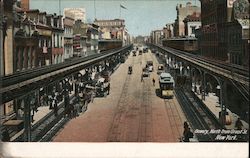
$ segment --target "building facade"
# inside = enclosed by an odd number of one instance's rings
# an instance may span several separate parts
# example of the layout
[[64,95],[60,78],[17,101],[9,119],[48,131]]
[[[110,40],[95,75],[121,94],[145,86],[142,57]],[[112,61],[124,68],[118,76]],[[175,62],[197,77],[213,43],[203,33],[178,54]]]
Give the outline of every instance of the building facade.
[[179,36],[184,36],[185,34],[185,28],[183,20],[189,15],[192,15],[194,13],[200,14],[201,12],[201,8],[197,6],[194,6],[190,3],[192,2],[188,2],[184,8],[181,3],[176,6],[177,16],[177,17],[175,21],[174,28],[174,36],[178,37]]
[[100,52],[98,50],[99,31],[99,26],[95,24],[87,24],[81,21],[82,20],[76,20],[74,26],[73,25],[74,41],[74,53],[79,54],[80,52],[80,56],[86,56]]
[[162,41],[164,37],[163,34],[163,30],[155,30],[151,32],[151,41],[153,44],[162,45]]
[[[242,51],[248,46],[240,46],[244,41],[248,41],[245,37],[247,36],[245,35],[247,27],[239,21],[243,21],[247,22],[243,19],[249,19],[249,2],[246,0],[239,0],[215,1],[201,0],[201,8],[202,12],[201,17],[202,27],[201,32],[202,30],[201,41],[201,55],[212,58],[217,60],[221,60],[226,62],[230,62],[241,65],[247,62],[243,62],[245,55],[243,54],[249,54]],[[237,46],[243,49],[238,49],[237,54],[235,50]],[[242,6],[233,8],[234,5]],[[233,31],[233,25],[236,27]],[[238,16],[234,16],[237,14]]]
[[2,5],[2,3],[1,3],[3,11],[3,17],[0,18],[3,18],[3,33],[2,31],[3,40],[1,41],[3,46],[1,56],[1,67],[3,64],[3,68],[1,70],[1,74],[4,75],[9,75],[14,73],[13,62],[13,55],[14,35],[14,29],[15,27],[13,22],[17,20],[13,18],[16,13],[14,9],[13,11],[13,6],[15,3],[15,1],[13,0],[4,0]]
[[87,46],[86,42],[87,40],[87,36],[84,36],[80,34],[75,34],[73,38],[73,57],[82,57],[87,56]]
[[36,9],[34,10],[28,10],[24,12],[22,10],[22,12],[26,18],[33,22],[35,26],[35,30],[37,31],[38,35],[38,44],[36,48],[35,63],[35,67],[40,67],[46,65],[50,65],[51,63],[51,29],[49,21],[48,21],[46,12],[40,12],[40,11]]
[[51,21],[52,33],[52,64],[57,64],[63,62],[64,42],[64,31],[62,22],[62,17],[61,15],[57,15],[53,14],[51,18],[52,22]]
[[195,37],[195,30],[201,27],[201,25],[200,14],[195,13],[191,15],[189,15],[182,21],[184,22],[185,36],[190,36]]
[[86,36],[87,34],[87,42],[86,40],[87,48],[87,55],[96,54],[94,53],[99,53],[98,48],[99,32],[99,26],[95,24],[85,24],[85,26],[87,29]]
[[86,12],[85,8],[64,8],[64,17],[72,17],[72,15],[75,21],[77,20],[80,20],[84,22],[86,21]]
[[27,18],[24,19],[20,19],[19,23],[17,23],[18,27],[18,28],[15,29],[15,33],[14,50],[13,60],[14,60],[13,64],[14,72],[19,71],[25,70],[37,67],[38,66],[37,59],[37,51],[39,40],[39,35],[38,31],[36,31],[35,23]]
[[64,27],[64,47],[63,60],[73,57],[73,31],[74,19],[70,17],[67,17],[67,15],[64,19],[64,23],[63,21]]
[[174,23],[170,24],[166,24],[166,25],[163,29],[164,38],[170,38],[174,37]]
[[[250,43],[249,24],[249,2],[246,0],[238,0],[233,3],[232,17],[232,21],[226,24],[227,31],[227,35],[228,51],[230,63],[240,65],[248,68],[249,66],[249,48]],[[238,7],[241,6],[243,7]]]
[[126,45],[130,43],[130,36],[128,31],[125,27],[125,20],[121,19],[105,20],[97,20],[97,18],[94,22],[95,24],[99,26],[100,35],[100,39],[116,39],[121,40],[123,41],[123,45]]

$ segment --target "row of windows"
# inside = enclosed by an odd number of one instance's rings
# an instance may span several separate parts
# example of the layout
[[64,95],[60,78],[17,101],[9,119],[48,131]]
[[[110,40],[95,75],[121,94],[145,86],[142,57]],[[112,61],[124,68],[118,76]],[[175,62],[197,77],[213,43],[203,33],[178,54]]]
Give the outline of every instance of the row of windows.
[[68,27],[65,27],[64,29],[64,33],[67,34],[73,34],[73,29]]
[[98,22],[98,25],[101,26],[115,26],[113,25],[118,26],[123,25],[123,22]]
[[46,25],[51,25],[53,27],[62,27],[62,25],[60,23],[60,19],[56,19],[50,18],[50,19],[44,16],[39,16],[39,14],[37,18],[35,17],[31,18],[33,17],[28,17],[33,21],[38,22],[43,24]]
[[46,47],[51,47],[51,40],[45,39],[39,39],[39,48]]
[[16,62],[14,63],[18,64],[16,66],[16,70],[20,70],[30,68],[35,66],[35,53],[34,49],[36,48],[31,47],[27,47],[26,49],[23,47],[17,47],[16,50],[16,56],[15,54]]
[[91,34],[91,39],[99,39],[99,36],[97,35]]
[[55,48],[59,48],[57,47],[62,48],[63,44],[63,37],[59,34],[53,34],[52,39],[53,45]]

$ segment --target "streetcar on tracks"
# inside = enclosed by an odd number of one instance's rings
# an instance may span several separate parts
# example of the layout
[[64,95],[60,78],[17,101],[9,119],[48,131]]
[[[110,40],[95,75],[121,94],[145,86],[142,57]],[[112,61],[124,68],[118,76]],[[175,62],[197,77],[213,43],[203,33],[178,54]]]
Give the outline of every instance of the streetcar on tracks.
[[160,92],[160,96],[163,98],[173,98],[174,94],[174,80],[170,73],[166,73],[164,72],[160,74],[159,79]]

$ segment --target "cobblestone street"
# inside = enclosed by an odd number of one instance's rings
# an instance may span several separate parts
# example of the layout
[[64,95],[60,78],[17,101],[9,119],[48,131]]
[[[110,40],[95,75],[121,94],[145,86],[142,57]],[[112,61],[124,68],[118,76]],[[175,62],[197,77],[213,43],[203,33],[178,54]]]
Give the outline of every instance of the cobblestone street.
[[[154,55],[149,50],[149,53],[144,53],[141,55],[134,56],[130,55],[126,62],[120,65],[120,66],[111,77],[111,90],[109,96],[102,98],[95,98],[93,103],[90,103],[87,111],[75,119],[71,120],[55,137],[53,141],[56,142],[178,142],[183,132],[183,123],[186,119],[176,98],[170,99],[165,99],[159,98],[156,94],[156,92],[159,87],[158,80],[158,76],[156,73],[158,63]],[[154,64],[154,70],[149,77],[144,77],[144,80],[141,82],[142,69],[145,65],[147,60],[153,60]],[[127,72],[130,65],[133,65],[133,72],[130,76]],[[153,87],[152,78],[156,79],[156,83]]]

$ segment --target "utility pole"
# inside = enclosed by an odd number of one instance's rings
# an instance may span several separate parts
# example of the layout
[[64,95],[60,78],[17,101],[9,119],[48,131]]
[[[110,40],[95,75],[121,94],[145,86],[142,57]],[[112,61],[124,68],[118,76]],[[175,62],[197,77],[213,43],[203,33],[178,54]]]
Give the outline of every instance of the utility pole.
[[61,15],[61,0],[59,0],[59,15]]
[[94,10],[95,20],[96,18],[96,4],[95,0],[94,1]]

